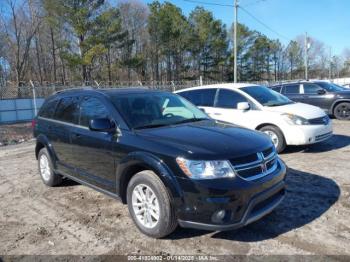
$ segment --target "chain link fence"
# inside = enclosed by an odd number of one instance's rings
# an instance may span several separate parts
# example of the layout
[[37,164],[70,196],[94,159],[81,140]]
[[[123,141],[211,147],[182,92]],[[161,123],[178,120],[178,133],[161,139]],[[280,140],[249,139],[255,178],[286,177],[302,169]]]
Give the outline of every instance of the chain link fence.
[[56,92],[68,89],[83,87],[90,87],[98,89],[109,88],[143,87],[151,89],[155,89],[173,92],[174,91],[181,89],[195,86],[211,84],[216,84],[220,82],[212,81],[196,81],[177,81],[165,82],[149,81],[145,82],[137,81],[126,82],[128,81],[108,82],[89,81],[87,82],[67,82],[63,84],[61,83],[49,83],[23,82],[18,85],[10,82],[6,82],[5,86],[0,86],[0,100],[5,99],[14,99],[39,98],[45,98],[51,95]]

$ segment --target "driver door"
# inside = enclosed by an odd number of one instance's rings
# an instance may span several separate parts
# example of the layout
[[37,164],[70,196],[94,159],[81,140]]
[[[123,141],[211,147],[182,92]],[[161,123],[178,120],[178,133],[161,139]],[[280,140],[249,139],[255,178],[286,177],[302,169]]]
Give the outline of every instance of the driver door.
[[[260,111],[252,109],[252,104],[246,97],[239,93],[233,90],[225,89],[219,89],[216,101],[215,106],[213,117],[215,119],[235,124],[252,129],[256,127],[257,121],[260,117],[259,116]],[[247,110],[241,110],[237,109],[237,105],[241,102],[245,102],[249,103],[251,108]]]
[[[323,109],[323,110],[327,110],[331,105],[332,99],[327,99],[328,94],[327,93],[323,88],[316,84],[310,83],[304,83],[303,86],[303,97],[301,102],[312,105],[317,106]],[[331,103],[327,103],[327,100],[331,101],[329,102]]]

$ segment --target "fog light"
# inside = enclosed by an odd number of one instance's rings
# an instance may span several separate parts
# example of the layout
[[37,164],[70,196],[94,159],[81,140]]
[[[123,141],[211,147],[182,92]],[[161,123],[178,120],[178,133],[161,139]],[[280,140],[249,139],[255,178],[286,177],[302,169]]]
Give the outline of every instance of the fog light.
[[216,212],[212,215],[212,221],[216,223],[218,223],[222,222],[226,215],[226,211],[224,210],[220,210]]

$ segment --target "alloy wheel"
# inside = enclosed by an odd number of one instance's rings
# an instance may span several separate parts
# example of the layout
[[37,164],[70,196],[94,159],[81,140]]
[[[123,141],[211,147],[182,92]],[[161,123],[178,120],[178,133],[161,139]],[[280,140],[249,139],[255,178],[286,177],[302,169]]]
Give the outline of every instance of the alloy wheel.
[[41,155],[39,163],[40,167],[40,172],[44,180],[47,181],[49,180],[51,175],[51,171],[48,158],[47,157],[44,153],[43,155]]
[[139,184],[133,189],[132,196],[132,207],[136,217],[139,223],[143,226],[147,228],[154,228],[157,224],[159,220],[160,216],[160,212],[159,203],[156,195],[152,189],[148,186],[144,184]]

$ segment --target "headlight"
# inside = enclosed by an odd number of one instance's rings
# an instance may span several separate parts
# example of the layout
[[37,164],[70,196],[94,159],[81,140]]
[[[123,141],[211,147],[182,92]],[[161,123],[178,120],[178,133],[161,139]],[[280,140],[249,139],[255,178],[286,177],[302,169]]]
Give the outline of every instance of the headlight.
[[211,179],[220,178],[235,177],[235,173],[233,169],[228,161],[211,161],[189,160],[179,157],[175,159],[179,166],[186,175],[192,179]]
[[302,117],[301,117],[293,114],[285,113],[287,114],[282,114],[282,115],[289,124],[294,125],[309,125],[309,121],[306,119]]

